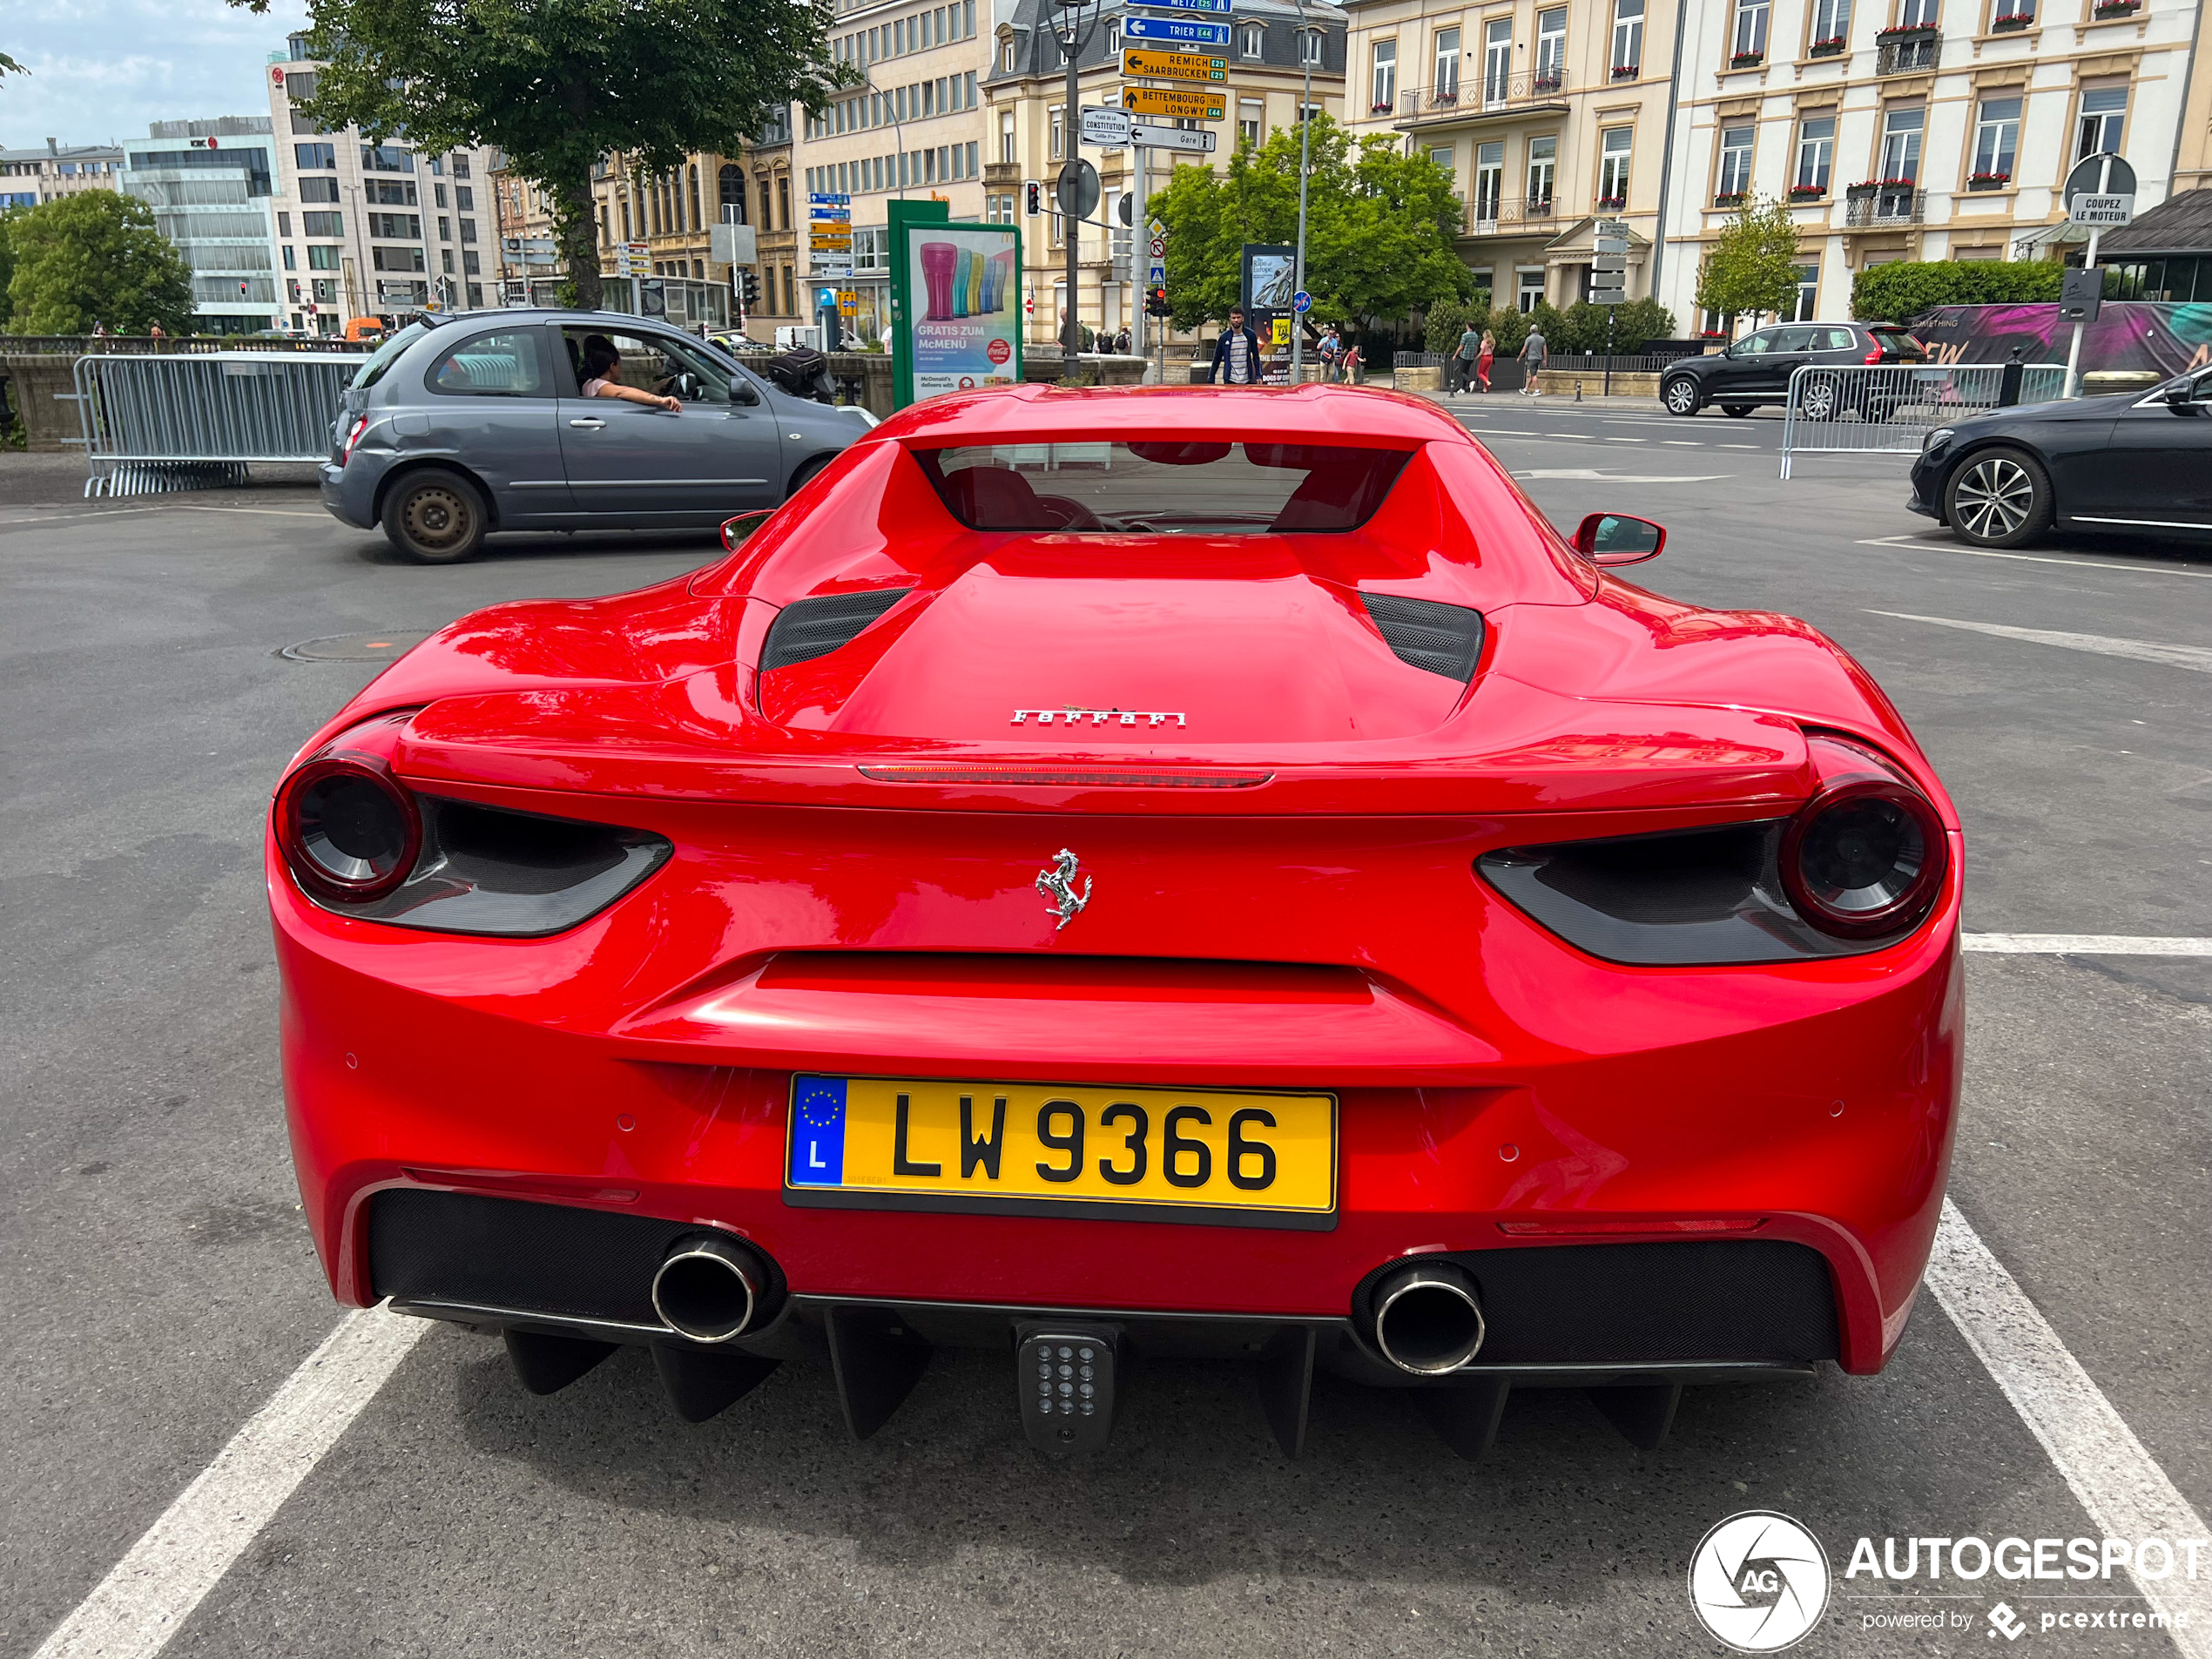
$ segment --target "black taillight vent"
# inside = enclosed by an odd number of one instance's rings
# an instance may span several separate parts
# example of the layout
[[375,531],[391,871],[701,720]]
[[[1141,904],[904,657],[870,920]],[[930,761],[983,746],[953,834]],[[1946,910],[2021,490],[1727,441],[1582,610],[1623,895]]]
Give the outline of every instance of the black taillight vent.
[[771,626],[759,667],[762,672],[815,659],[843,647],[913,590],[902,589],[825,596],[799,600],[784,608]]
[[1361,594],[1365,608],[1394,654],[1409,664],[1466,683],[1470,680],[1480,652],[1485,632],[1482,614],[1469,608],[1440,602],[1386,595]]

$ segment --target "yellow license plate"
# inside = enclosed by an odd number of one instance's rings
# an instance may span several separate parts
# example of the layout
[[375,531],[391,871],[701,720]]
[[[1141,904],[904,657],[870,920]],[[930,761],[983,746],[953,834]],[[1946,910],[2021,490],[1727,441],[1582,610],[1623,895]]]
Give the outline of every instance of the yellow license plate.
[[806,1205],[1109,1216],[1123,1218],[1327,1230],[1334,1225],[1337,1098],[1330,1093],[1291,1094],[800,1075],[792,1081],[785,1189],[787,1203]]

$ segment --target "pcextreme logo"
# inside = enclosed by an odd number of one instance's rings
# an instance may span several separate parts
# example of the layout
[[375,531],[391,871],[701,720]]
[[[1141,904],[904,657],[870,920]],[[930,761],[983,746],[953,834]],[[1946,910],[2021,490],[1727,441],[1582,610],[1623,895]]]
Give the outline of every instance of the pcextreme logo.
[[1689,1573],[1689,1593],[1694,1610],[1710,1633],[1730,1647],[1745,1653],[1773,1653],[1792,1646],[1811,1630],[1828,1605],[1831,1572],[1825,1552],[1808,1530],[1794,1519],[1773,1512],[1750,1511],[1730,1517],[1709,1530],[1694,1552]]

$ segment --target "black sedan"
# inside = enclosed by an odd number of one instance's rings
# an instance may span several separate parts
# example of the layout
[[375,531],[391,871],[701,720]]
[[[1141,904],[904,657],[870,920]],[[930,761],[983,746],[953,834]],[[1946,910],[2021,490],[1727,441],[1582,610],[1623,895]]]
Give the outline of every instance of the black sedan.
[[2055,525],[2102,533],[2164,535],[2212,532],[2212,368],[2174,379],[2138,397],[2109,396],[2027,404],[1990,411],[1932,431],[1911,473],[1911,509],[1940,520],[1970,544],[2003,548],[2025,544]]
[[[1844,367],[1922,362],[1927,355],[1919,341],[1893,323],[1845,322],[1782,324],[1757,331],[1716,354],[1683,359],[1667,367],[1658,387],[1661,403],[1671,415],[1690,416],[1710,404],[1718,404],[1729,416],[1743,417],[1758,406],[1785,404],[1793,370],[1807,365]],[[1812,380],[1804,410],[1810,419],[1823,420],[1838,415],[1842,376]]]

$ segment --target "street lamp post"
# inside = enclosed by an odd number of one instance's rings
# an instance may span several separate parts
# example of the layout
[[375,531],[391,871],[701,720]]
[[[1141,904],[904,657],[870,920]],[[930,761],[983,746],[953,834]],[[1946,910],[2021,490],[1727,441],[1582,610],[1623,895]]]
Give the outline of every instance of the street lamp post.
[[1305,21],[1305,0],[1297,0],[1299,24],[1294,31],[1304,70],[1302,98],[1298,115],[1301,132],[1298,206],[1294,264],[1291,381],[1294,387],[1302,381],[1303,317],[1295,310],[1295,295],[1306,291],[1305,252],[1307,228],[1311,119],[1312,46],[1308,39],[1310,27]]
[[[1100,24],[1102,0],[1058,0],[1051,25],[1066,62],[1065,107],[1063,111],[1062,172],[1063,177],[1078,157],[1078,59]],[[1062,215],[1066,232],[1066,290],[1062,335],[1064,366],[1078,354],[1080,341],[1078,287],[1081,220],[1062,206]]]

